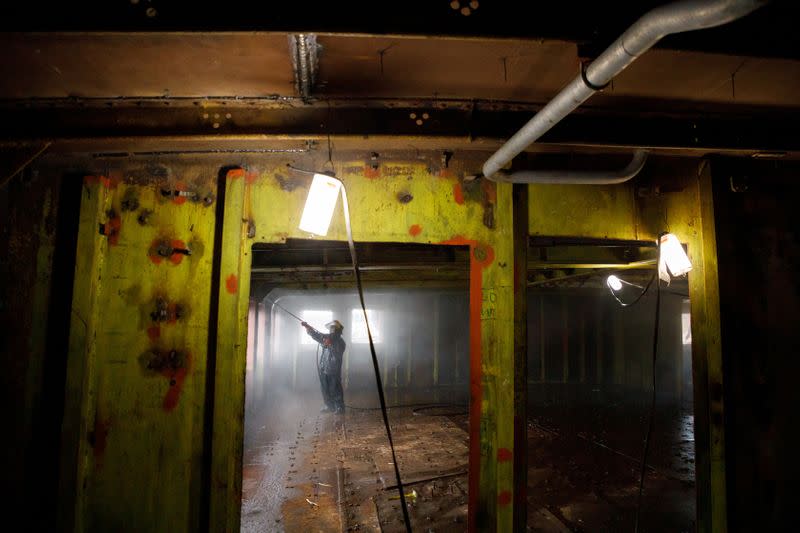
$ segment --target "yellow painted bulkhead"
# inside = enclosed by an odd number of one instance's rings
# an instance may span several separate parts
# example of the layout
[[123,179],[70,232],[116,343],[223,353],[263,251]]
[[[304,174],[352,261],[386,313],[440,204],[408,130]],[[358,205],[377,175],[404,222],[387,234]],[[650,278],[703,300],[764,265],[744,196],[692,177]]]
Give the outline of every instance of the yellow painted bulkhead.
[[[153,176],[132,164],[84,180],[69,351],[67,393],[63,440],[60,516],[63,526],[79,530],[194,531],[208,519],[211,531],[238,531],[241,490],[241,465],[251,252],[252,244],[310,237],[297,228],[311,177],[287,171],[285,159],[228,167],[221,163],[167,163],[167,176]],[[510,531],[513,513],[513,461],[498,459],[498,451],[515,453],[513,434],[514,402],[514,278],[511,185],[462,181],[458,170],[434,169],[420,161],[391,161],[376,166],[358,159],[333,165],[348,191],[355,241],[446,243],[471,246],[473,314],[481,362],[478,506],[472,511],[480,530]],[[529,228],[532,235],[654,240],[660,231],[673,231],[687,244],[695,266],[690,281],[697,412],[721,414],[721,398],[698,393],[722,384],[713,220],[707,167],[698,161],[662,169],[662,174],[685,185],[681,191],[642,197],[630,186],[529,186]],[[724,447],[719,426],[711,425],[708,450],[698,449],[698,490],[713,486],[710,518],[699,520],[700,530],[724,531]],[[181,307],[180,317],[168,310],[166,321],[156,322],[151,316],[161,300]],[[342,212],[338,210],[327,239],[345,240]],[[158,255],[165,245],[192,252]],[[204,454],[211,453],[210,472],[204,470]],[[168,196],[174,190],[189,191],[188,196]]]
[[[64,429],[65,455],[61,495],[75,495],[62,500],[61,519],[79,530],[194,530],[202,516],[203,431],[213,254],[219,253],[218,325],[214,374],[213,430],[210,487],[210,528],[216,531],[238,529],[240,499],[245,357],[251,245],[257,242],[280,242],[288,238],[309,238],[297,228],[311,177],[288,174],[283,161],[272,165],[228,169],[225,173],[224,205],[219,252],[214,249],[216,204],[165,197],[161,190],[210,191],[219,168],[172,168],[166,180],[132,178],[120,169],[117,175],[88,177],[84,185],[70,348],[68,405]],[[361,162],[337,164],[338,174],[347,187],[356,241],[438,243],[471,246],[474,273],[479,274],[478,317],[482,370],[480,428],[480,485],[477,518],[486,527],[493,516],[499,529],[511,527],[512,464],[495,462],[498,448],[513,450],[513,262],[511,242],[511,186],[480,182],[465,186],[450,172],[435,175],[422,163],[386,163],[375,169]],[[181,369],[148,370],[145,364],[154,348],[159,354],[175,350],[185,355],[186,377],[176,379]],[[184,305],[188,314],[168,323],[156,324],[149,315],[159,298]],[[158,257],[158,244],[180,242],[192,252]],[[343,218],[338,214],[327,238],[345,240]],[[138,209],[123,210],[124,199],[138,197]],[[143,225],[138,220],[144,210],[152,211]],[[167,397],[176,404],[166,409]]]

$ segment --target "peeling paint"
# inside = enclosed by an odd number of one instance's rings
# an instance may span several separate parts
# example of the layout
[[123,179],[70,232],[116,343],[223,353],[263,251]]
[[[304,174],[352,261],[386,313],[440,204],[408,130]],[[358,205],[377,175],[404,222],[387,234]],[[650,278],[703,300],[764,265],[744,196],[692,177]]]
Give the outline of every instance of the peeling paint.
[[128,211],[136,211],[139,207],[139,200],[137,190],[135,187],[128,187],[125,192],[123,198],[121,202],[121,208],[123,212]]
[[414,197],[413,196],[410,192],[406,191],[402,191],[397,194],[397,198],[399,202],[403,204],[407,204],[411,202],[412,201]]
[[275,180],[279,183],[281,189],[288,192],[291,192],[300,187],[305,183],[300,178],[287,177],[280,174],[275,174],[274,176]]

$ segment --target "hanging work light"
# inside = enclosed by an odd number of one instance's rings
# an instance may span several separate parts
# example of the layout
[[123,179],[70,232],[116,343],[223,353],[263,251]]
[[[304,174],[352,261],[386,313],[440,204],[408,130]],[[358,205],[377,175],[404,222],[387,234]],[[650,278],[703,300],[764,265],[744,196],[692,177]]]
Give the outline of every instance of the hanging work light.
[[668,284],[672,277],[678,277],[687,274],[692,268],[691,263],[683,247],[678,239],[674,234],[666,233],[660,237],[660,249],[658,270],[659,272],[659,278]]
[[609,288],[613,291],[620,291],[622,288],[622,281],[618,277],[614,275],[609,275],[606,281]]
[[337,201],[341,186],[341,182],[337,179],[324,174],[315,173],[309,192],[299,226],[301,230],[321,236],[327,235]]

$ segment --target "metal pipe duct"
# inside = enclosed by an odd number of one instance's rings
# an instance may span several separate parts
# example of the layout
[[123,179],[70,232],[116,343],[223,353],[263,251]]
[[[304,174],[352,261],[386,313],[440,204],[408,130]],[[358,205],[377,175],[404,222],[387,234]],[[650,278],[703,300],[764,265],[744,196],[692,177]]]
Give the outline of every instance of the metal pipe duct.
[[491,178],[498,182],[537,184],[572,184],[595,185],[620,184],[632,179],[641,171],[645,164],[648,154],[644,151],[637,151],[628,165],[621,169],[605,171],[559,170],[523,170],[510,173],[500,170]]
[[673,3],[651,10],[637,21],[594,61],[587,67],[510,139],[483,164],[483,175],[490,179],[503,167],[597,91],[602,89],[618,74],[661,39],[670,34],[719,26],[745,16],[765,4],[767,0],[689,0]]

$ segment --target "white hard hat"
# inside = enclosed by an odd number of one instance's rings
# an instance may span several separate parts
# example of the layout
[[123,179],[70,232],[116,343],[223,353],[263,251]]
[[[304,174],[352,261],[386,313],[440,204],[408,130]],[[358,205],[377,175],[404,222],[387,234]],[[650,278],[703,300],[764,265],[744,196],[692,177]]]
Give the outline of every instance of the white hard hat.
[[344,328],[342,324],[337,320],[333,320],[325,325],[325,327],[329,330],[334,329],[340,332],[342,332]]

